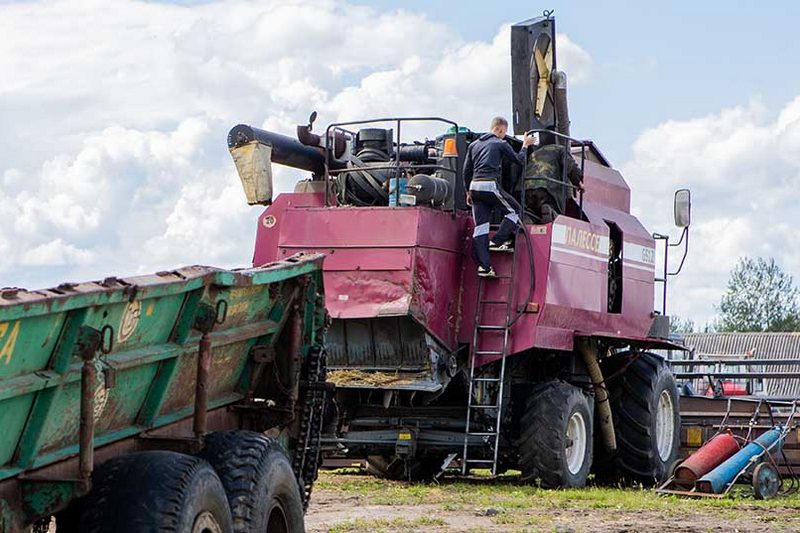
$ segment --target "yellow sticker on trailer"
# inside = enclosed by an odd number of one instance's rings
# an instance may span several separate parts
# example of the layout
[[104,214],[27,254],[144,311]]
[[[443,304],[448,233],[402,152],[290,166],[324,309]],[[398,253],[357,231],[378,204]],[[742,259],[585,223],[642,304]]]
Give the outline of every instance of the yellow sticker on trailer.
[[693,447],[700,447],[702,444],[702,429],[699,427],[689,427],[687,430],[687,442],[688,446]]
[[412,436],[410,432],[401,432],[400,434],[399,432],[398,439],[401,440],[411,440],[412,438]]

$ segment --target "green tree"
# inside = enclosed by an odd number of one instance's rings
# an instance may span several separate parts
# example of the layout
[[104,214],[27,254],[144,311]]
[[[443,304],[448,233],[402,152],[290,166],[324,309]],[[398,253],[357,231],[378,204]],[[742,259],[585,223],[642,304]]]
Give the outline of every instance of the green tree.
[[800,309],[798,305],[798,290],[794,285],[792,277],[781,269],[772,257],[768,260],[761,258],[741,258],[732,271],[728,283],[727,290],[718,308],[720,313],[715,329],[725,332],[737,331],[742,332],[767,331],[795,331],[800,329]]
[[670,333],[691,333],[695,331],[695,322],[690,318],[685,319],[677,315],[671,315],[670,318]]

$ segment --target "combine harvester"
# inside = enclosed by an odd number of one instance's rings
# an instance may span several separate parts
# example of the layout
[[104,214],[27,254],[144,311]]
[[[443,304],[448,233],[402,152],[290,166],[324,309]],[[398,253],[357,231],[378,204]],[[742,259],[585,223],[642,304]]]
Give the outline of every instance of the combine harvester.
[[[240,124],[229,132],[228,143],[250,203],[268,205],[258,222],[253,265],[266,264],[300,252],[325,254],[326,306],[333,320],[326,342],[331,381],[338,385],[334,403],[327,412],[325,442],[329,456],[365,459],[371,471],[390,478],[427,479],[450,469],[521,470],[523,479],[547,487],[582,487],[592,469],[599,478],[653,484],[665,479],[678,455],[680,436],[679,395],[667,362],[650,350],[679,348],[667,339],[669,318],[653,311],[656,282],[666,283],[668,272],[656,274],[656,241],[675,247],[666,236],[652,234],[630,213],[631,191],[620,173],[611,166],[593,142],[570,138],[565,74],[556,69],[555,22],[548,14],[511,27],[513,126],[515,134],[554,128],[561,145],[567,145],[584,171],[584,190],[575,195],[564,186],[565,212],[548,224],[525,223],[512,253],[494,253],[493,262],[498,278],[479,279],[471,255],[472,218],[466,204],[462,172],[468,144],[479,136],[451,120],[435,117],[382,118],[331,124],[320,135],[312,131],[316,113],[297,132],[297,139]],[[272,163],[310,171],[311,179],[300,182],[294,192],[272,198]],[[675,193],[675,221],[686,237],[690,218],[689,191]],[[434,132],[433,140],[405,141],[401,133],[425,128]],[[519,183],[519,169],[504,168],[504,183]],[[519,138],[505,137],[515,151],[522,147]]]
[[59,532],[197,532],[304,531],[303,514],[316,473],[325,391],[322,337],[326,320],[322,297],[321,256],[294,256],[259,268],[229,271],[206,267],[190,267],[133,278],[109,278],[98,282],[62,285],[45,290],[0,289],[0,532],[46,531],[54,514]]

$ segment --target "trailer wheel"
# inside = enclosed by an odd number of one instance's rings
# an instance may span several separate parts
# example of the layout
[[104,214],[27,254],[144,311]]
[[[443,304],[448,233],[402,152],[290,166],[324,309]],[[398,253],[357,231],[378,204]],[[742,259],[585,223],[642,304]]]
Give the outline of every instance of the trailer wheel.
[[148,531],[183,533],[228,533],[232,531],[231,514],[222,484],[211,466],[201,459],[177,453],[164,451],[151,451],[122,456],[111,459],[96,469],[92,477],[93,487],[84,501],[81,532],[102,533],[113,531],[117,533],[130,533]]
[[425,457],[412,459],[408,469],[408,474],[406,471],[406,460],[393,456],[377,455],[367,456],[366,465],[367,472],[378,477],[391,480],[400,481],[423,482],[432,480],[439,472],[445,457]]
[[583,487],[586,483],[592,459],[593,401],[580,389],[563,381],[550,381],[533,387],[525,400],[520,429],[519,450],[519,465],[523,481],[540,483],[543,488],[566,488]]
[[676,382],[666,362],[659,356],[646,352],[633,353],[627,352],[613,356],[604,367],[604,374],[608,376],[621,372],[618,376],[608,381],[612,413],[618,450],[610,458],[611,476],[624,482],[632,482],[650,486],[662,482],[668,477],[671,467],[677,458],[680,440],[680,426],[679,397]]
[[304,533],[304,510],[299,486],[286,453],[278,442],[256,432],[241,430],[235,431],[211,433],[205,437],[205,447],[200,455],[211,464],[221,479],[227,495],[233,519],[233,532],[238,533],[264,532],[287,533]]

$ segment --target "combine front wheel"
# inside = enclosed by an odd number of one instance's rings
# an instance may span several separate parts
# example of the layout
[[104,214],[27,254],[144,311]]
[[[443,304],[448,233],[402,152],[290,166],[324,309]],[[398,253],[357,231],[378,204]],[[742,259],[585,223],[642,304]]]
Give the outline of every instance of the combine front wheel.
[[571,488],[584,486],[592,461],[592,401],[581,389],[562,381],[552,381],[534,386],[527,398],[521,418],[521,433],[519,443],[519,463],[523,481],[538,483],[545,488]]

